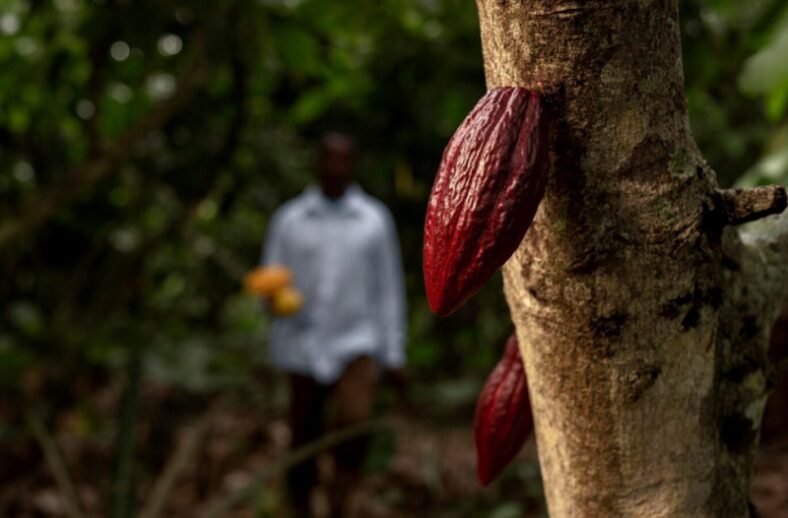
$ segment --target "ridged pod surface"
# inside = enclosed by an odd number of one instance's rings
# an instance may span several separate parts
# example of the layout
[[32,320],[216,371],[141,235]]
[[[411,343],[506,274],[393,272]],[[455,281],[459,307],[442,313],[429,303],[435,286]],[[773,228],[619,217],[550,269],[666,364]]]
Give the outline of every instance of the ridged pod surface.
[[423,259],[424,275],[428,301],[432,310],[439,315],[447,315],[463,304],[504,264],[517,248],[533,219],[544,192],[548,172],[547,131],[540,98],[537,93],[519,87],[502,87],[489,90],[458,128],[445,149],[432,189],[425,221]]
[[477,471],[480,482],[486,486],[503,470],[519,451],[533,430],[533,420],[529,401],[526,378],[516,336],[514,334],[508,339],[503,356],[489,376],[479,397],[476,408],[474,429],[477,457]]

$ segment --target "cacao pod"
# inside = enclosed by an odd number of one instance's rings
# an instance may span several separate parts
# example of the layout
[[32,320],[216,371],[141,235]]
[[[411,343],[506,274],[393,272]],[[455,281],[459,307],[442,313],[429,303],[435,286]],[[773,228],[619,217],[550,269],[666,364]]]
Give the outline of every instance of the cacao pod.
[[273,266],[259,267],[247,274],[244,279],[244,287],[247,292],[260,296],[270,296],[275,292],[290,285],[292,281],[292,273],[288,268],[278,265],[271,265]]
[[495,478],[517,454],[533,430],[533,421],[528,394],[526,378],[516,336],[514,334],[508,339],[503,356],[489,376],[477,401],[474,429],[477,458],[477,472],[480,482],[486,486]]
[[279,317],[287,317],[299,312],[305,302],[301,292],[291,287],[285,287],[276,291],[271,295],[270,302],[270,308],[273,315]]
[[517,248],[532,221],[544,193],[548,171],[547,128],[540,98],[537,93],[518,87],[503,87],[489,90],[458,128],[445,149],[433,186],[426,214],[424,233],[423,265],[428,302],[432,310],[439,315],[447,315],[464,303],[501,267]]

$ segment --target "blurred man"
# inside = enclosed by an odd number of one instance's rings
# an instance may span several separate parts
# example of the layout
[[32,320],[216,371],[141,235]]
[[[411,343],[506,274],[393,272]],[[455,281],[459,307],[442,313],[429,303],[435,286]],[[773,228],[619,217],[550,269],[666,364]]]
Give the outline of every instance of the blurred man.
[[[365,421],[370,415],[378,367],[398,371],[404,366],[404,293],[399,246],[393,219],[384,205],[364,192],[352,179],[356,153],[353,139],[342,133],[328,133],[321,140],[317,167],[319,183],[285,204],[274,214],[265,240],[262,264],[267,265],[284,265],[292,270],[296,288],[304,294],[305,303],[301,311],[292,317],[275,320],[270,333],[270,359],[274,366],[289,373],[291,394],[290,415],[293,449],[318,438],[324,428],[324,407],[329,396],[335,400],[335,422],[338,428]],[[366,454],[363,439],[339,445],[334,451],[335,475],[329,496],[333,516],[345,516],[350,492],[357,481]],[[288,475],[288,488],[297,516],[310,516],[310,495],[317,482],[316,462],[312,459],[293,468]]]

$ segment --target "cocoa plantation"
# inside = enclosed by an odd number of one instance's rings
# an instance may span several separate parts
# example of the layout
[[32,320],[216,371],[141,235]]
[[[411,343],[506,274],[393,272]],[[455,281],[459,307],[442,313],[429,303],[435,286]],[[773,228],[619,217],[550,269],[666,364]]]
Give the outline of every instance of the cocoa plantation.
[[0,3],[0,480],[0,517],[51,517],[402,517],[788,517],[788,159],[788,6],[780,0],[547,1],[543,0],[233,0],[228,2],[11,0]]

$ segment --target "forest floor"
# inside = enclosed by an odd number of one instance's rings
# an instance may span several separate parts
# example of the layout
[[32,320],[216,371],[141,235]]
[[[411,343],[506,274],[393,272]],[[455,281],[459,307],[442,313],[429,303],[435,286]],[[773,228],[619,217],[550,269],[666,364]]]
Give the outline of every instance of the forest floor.
[[[137,430],[135,488],[138,504],[133,516],[196,517],[218,503],[225,504],[231,509],[222,515],[243,518],[284,516],[282,470],[276,470],[252,491],[246,491],[255,478],[288,456],[289,429],[280,412],[260,413],[258,406],[222,399],[188,405],[191,411],[179,416],[175,409],[183,407],[183,399],[154,390],[145,395],[141,415],[145,416]],[[534,442],[530,441],[502,477],[488,488],[481,488],[476,478],[470,411],[444,417],[418,409],[400,410],[387,416],[388,430],[374,436],[368,472],[356,497],[357,514],[366,518],[391,518],[420,516],[513,518],[546,516]],[[101,429],[86,434],[85,425],[74,411],[66,411],[49,421],[55,433],[41,440],[31,439],[30,434],[6,437],[0,443],[0,517],[12,518],[68,516],[68,502],[63,497],[63,484],[54,482],[57,463],[41,454],[44,443],[50,441],[62,453],[63,467],[70,475],[82,517],[109,517],[112,471],[113,434]],[[752,499],[764,518],[788,518],[788,434],[765,445],[758,461]],[[330,458],[321,454],[321,473],[330,478]],[[315,498],[318,509],[323,500],[319,490]]]

